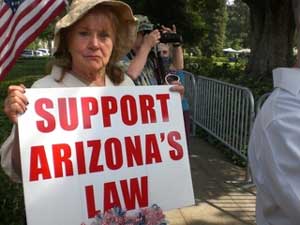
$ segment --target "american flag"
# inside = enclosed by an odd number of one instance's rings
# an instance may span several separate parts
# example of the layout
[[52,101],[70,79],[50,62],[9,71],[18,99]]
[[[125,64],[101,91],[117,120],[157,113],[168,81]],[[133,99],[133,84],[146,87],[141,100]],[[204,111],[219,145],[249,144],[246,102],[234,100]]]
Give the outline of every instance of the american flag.
[[28,44],[32,42],[65,7],[67,1],[65,0],[0,0],[0,80],[3,80],[19,56]]

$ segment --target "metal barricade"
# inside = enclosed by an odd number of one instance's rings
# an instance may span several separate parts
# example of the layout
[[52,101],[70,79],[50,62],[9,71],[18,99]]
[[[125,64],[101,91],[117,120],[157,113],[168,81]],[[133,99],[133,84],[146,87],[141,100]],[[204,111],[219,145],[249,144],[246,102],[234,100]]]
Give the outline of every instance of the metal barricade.
[[264,94],[257,100],[256,105],[256,116],[257,114],[260,110],[263,104],[269,96],[271,93],[272,92],[269,92]]
[[254,104],[254,99],[251,91],[247,88],[235,85],[201,76],[197,76],[196,83],[195,101],[194,105],[193,120],[194,124],[202,128],[212,135],[237,154],[247,161],[247,147],[255,113]]

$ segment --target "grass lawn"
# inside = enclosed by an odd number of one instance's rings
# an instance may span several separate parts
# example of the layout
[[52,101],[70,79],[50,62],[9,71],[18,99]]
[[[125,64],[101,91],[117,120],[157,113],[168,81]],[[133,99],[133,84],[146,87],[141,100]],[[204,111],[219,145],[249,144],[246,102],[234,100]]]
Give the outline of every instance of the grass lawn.
[[48,61],[48,58],[42,57],[34,57],[30,58],[20,58],[14,66],[4,81],[12,81],[22,79],[22,77],[27,76],[40,76],[45,74],[45,68]]
[[[48,60],[47,58],[25,58],[23,59],[19,59],[8,75],[4,81],[0,82],[0,130],[1,128],[0,137],[0,143],[2,144],[5,139],[9,135],[12,125],[9,121],[5,115],[3,111],[3,102],[7,94],[7,87],[12,84],[18,84],[23,83],[26,87],[30,87],[33,82],[45,74],[45,67]],[[7,176],[4,173],[1,167],[0,172],[0,225],[23,225],[23,218],[25,213],[23,200],[22,185],[11,182]]]

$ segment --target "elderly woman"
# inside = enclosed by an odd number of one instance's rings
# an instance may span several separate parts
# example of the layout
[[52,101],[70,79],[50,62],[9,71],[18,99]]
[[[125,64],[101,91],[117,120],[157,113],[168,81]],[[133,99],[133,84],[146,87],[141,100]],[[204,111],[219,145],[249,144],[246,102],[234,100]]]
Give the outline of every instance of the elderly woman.
[[[136,23],[132,12],[129,6],[123,2],[112,0],[73,0],[70,11],[56,24],[54,46],[55,44],[55,59],[51,74],[35,82],[32,87],[39,88],[66,87],[101,86],[130,86],[134,85],[131,79],[115,66],[115,63],[121,59],[132,47],[136,37]],[[1,163],[4,170],[14,181],[20,181],[21,174],[19,140],[16,126],[13,127],[11,134],[1,148]],[[29,104],[24,94],[26,88],[22,85],[17,86],[10,86],[8,89],[8,94],[4,104],[4,110],[9,119],[14,123],[17,124],[18,115],[26,112],[26,105]],[[182,92],[183,86],[175,86],[172,90]]]

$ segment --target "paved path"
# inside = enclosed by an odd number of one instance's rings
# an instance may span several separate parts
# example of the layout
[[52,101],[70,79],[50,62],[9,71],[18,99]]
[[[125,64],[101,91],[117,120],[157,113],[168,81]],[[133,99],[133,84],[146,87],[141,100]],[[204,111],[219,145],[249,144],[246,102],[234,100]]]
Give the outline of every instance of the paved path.
[[194,206],[173,210],[166,213],[167,221],[168,219],[170,225],[238,225],[255,224],[255,188],[247,189],[243,189],[241,185],[233,184],[227,181],[235,181],[244,179],[245,171],[244,169],[234,165],[218,150],[206,142],[197,138],[191,138],[190,153],[190,160],[195,199],[196,204]]

